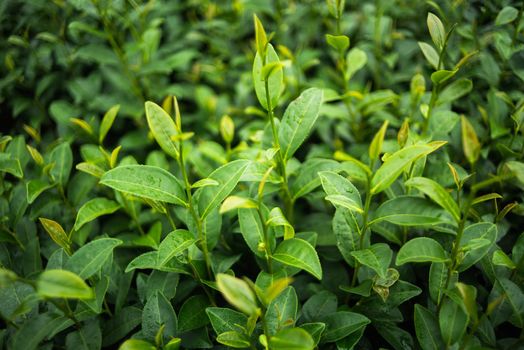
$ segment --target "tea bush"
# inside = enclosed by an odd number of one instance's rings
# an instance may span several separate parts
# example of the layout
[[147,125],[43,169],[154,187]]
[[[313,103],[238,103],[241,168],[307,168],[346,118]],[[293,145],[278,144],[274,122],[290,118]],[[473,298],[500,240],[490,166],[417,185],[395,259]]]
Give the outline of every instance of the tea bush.
[[523,225],[524,151],[524,70],[523,3],[503,0],[477,1],[296,1],[212,1],[8,0],[0,4],[1,57],[0,107],[3,117],[0,145],[0,344],[6,349],[201,349],[205,348],[298,349],[516,349],[524,346],[524,244]]

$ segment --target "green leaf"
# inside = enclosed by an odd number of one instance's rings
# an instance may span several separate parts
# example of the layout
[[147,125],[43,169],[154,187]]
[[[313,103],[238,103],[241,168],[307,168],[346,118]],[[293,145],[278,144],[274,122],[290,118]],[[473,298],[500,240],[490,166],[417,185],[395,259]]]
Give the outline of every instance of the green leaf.
[[233,331],[238,330],[246,325],[247,321],[247,317],[243,314],[234,310],[226,308],[212,307],[208,307],[206,310],[207,315],[216,334],[220,334],[229,331]]
[[159,264],[159,256],[158,251],[152,251],[139,255],[132,260],[127,266],[125,271],[126,273],[136,269],[153,269],[161,271],[171,272],[182,273],[190,274],[185,265],[176,259],[172,259],[163,265]]
[[73,332],[70,332],[66,337],[66,349],[91,350],[96,350],[101,348],[102,344],[102,336],[100,326],[98,320],[86,321],[81,328]]
[[[362,203],[359,191],[357,189],[349,180],[338,174],[334,172],[328,171],[319,172],[319,176],[324,190],[328,196],[342,196],[346,198],[348,202],[354,203],[357,209],[354,211],[361,212],[362,210]],[[346,206],[342,205],[343,207],[352,210]],[[333,204],[337,204],[336,203],[332,201]]]
[[380,336],[386,340],[392,347],[394,349],[415,349],[414,342],[411,334],[399,327],[396,323],[390,322],[379,322],[374,326]]
[[163,338],[166,342],[176,334],[177,330],[177,317],[171,304],[161,292],[157,291],[147,300],[142,313],[142,332],[144,337],[153,342],[157,333],[161,326],[164,326]]
[[378,208],[374,214],[374,218],[370,221],[370,225],[385,221],[398,225],[407,226],[417,226],[445,224],[455,224],[446,212],[424,198],[413,196],[399,196],[385,202]]
[[267,64],[263,66],[261,74],[262,74],[262,78],[264,81],[271,77],[272,74],[274,74],[283,69],[284,65],[280,62],[273,62]]
[[267,337],[268,336],[272,335],[286,328],[294,327],[297,319],[298,305],[298,299],[295,291],[293,287],[289,286],[279,295],[269,303],[264,317],[268,331]]
[[321,184],[320,173],[324,171],[330,171],[334,173],[341,170],[341,166],[338,162],[328,159],[316,158],[312,158],[306,160],[301,166],[297,176],[291,187],[291,191],[293,195],[293,200],[297,200],[298,198],[302,197],[316,189]]
[[326,2],[327,4],[329,13],[336,19],[340,19],[344,11],[345,4],[345,0],[327,0]]
[[515,161],[507,161],[504,166],[516,177],[519,183],[524,184],[524,164],[523,162]]
[[19,160],[17,159],[12,159],[10,155],[2,153],[0,153],[0,171],[6,172],[11,174],[16,177],[21,178],[24,176],[22,168]]
[[99,143],[102,144],[114,121],[117,115],[120,108],[120,105],[116,105],[112,107],[105,113],[100,125],[99,134]]
[[125,165],[114,168],[105,173],[99,183],[108,186],[116,190],[142,198],[163,202],[186,206],[186,199],[184,190],[177,178],[167,171],[159,167],[144,165]]
[[275,207],[270,211],[268,219],[266,222],[267,227],[284,227],[284,238],[285,240],[293,238],[295,234],[295,231],[292,225],[288,221],[279,207]]
[[326,34],[326,40],[329,45],[339,52],[343,53],[344,52],[349,48],[350,42],[350,38],[345,35],[336,35]]
[[326,329],[322,337],[322,342],[325,343],[334,342],[343,338],[350,334],[358,331],[371,322],[368,318],[361,314],[347,311],[338,311],[323,318],[322,320],[326,325]]
[[311,88],[302,92],[299,97],[290,103],[285,112],[279,125],[278,136],[282,155],[285,160],[290,159],[300,146],[304,142],[311,132],[318,117],[323,98],[323,91],[316,88]]
[[456,289],[461,298],[472,325],[477,324],[478,320],[477,301],[476,303],[477,294],[477,290],[474,286],[465,284],[461,282],[455,283]]
[[239,209],[238,214],[240,226],[240,231],[244,239],[248,246],[254,254],[258,256],[263,258],[265,255],[264,251],[260,251],[258,248],[259,244],[264,242],[264,229],[257,209]]
[[262,56],[265,54],[268,42],[267,36],[261,21],[259,19],[256,14],[253,15],[254,19],[254,23],[255,33],[257,52],[259,52]]
[[[429,145],[413,145],[403,148],[389,156],[373,176],[371,182],[371,193],[376,194],[388,188],[398,177],[413,161],[434,151],[436,148]],[[439,144],[435,147],[441,146]]]
[[350,198],[343,195],[329,195],[324,198],[328,201],[331,202],[334,206],[339,207],[345,208],[351,211],[354,211],[360,214],[364,213],[364,210],[355,202]]
[[342,209],[337,209],[334,216],[332,223],[333,232],[335,235],[338,249],[344,258],[346,262],[352,266],[354,265],[354,259],[350,252],[360,249],[360,220],[356,217],[354,212]]
[[414,321],[416,335],[422,350],[439,350],[445,348],[444,342],[440,333],[439,324],[436,316],[427,309],[417,303],[415,306]]
[[183,304],[179,312],[178,319],[178,328],[179,332],[186,332],[191,330],[200,328],[204,326],[210,322],[206,314],[206,308],[210,305],[207,297],[203,295],[196,295],[187,299]]
[[119,204],[111,200],[102,197],[98,197],[91,200],[85,203],[78,211],[74,227],[74,230],[77,231],[85,224],[92,221],[100,216],[110,214],[114,212],[120,208]]
[[506,278],[500,278],[498,281],[504,292],[504,294],[510,305],[514,315],[516,322],[517,326],[521,328],[524,327],[524,294],[522,290],[522,286],[520,287],[516,284],[510,280]]
[[179,156],[179,151],[177,142],[172,139],[179,134],[179,132],[172,118],[163,108],[151,101],[146,101],[145,106],[146,116],[149,127],[155,139],[164,152],[177,160]]
[[373,270],[382,278],[386,278],[387,270],[391,261],[393,255],[393,251],[391,249],[387,244],[383,243],[378,243],[373,245],[366,249],[351,252],[351,255],[361,264],[367,266]]
[[284,329],[280,331],[274,336],[270,337],[269,344],[270,348],[276,350],[313,350],[315,347],[315,343],[313,339],[309,333],[305,330],[301,328],[291,328],[289,329]]
[[441,50],[443,47],[445,41],[446,33],[443,25],[441,21],[437,16],[430,12],[429,11],[427,18],[427,25],[432,39],[434,44]]
[[419,237],[411,240],[404,244],[400,249],[397,255],[396,261],[396,265],[399,266],[409,262],[445,262],[449,260],[446,253],[440,244],[436,240],[426,237]]
[[218,335],[217,339],[216,337],[217,342],[233,348],[249,348],[251,345],[248,338],[244,335],[235,331],[228,331]]
[[349,80],[353,77],[354,74],[365,66],[367,62],[367,56],[366,52],[358,48],[352,48],[348,53],[346,57],[346,79]]
[[46,270],[40,274],[36,282],[36,289],[38,294],[43,297],[54,298],[77,299],[92,299],[94,296],[93,290],[77,275],[69,271],[63,270]]
[[174,257],[189,248],[195,241],[194,237],[192,233],[186,230],[182,229],[177,230],[173,231],[166,236],[159,245],[157,263],[161,266],[165,265]]
[[[260,104],[265,110],[269,109],[266,92],[265,82],[263,79],[262,72],[263,66],[272,63],[279,63],[280,61],[276,52],[271,44],[267,44],[265,60],[264,59],[261,52],[257,51],[253,64],[253,72],[252,70],[253,79],[256,95]],[[276,108],[281,93],[283,89],[283,71],[280,69],[269,76],[268,81],[269,97],[271,109]]]
[[114,344],[120,340],[142,322],[142,310],[134,306],[125,306],[110,319],[104,323],[103,330],[103,339],[102,346],[106,347]]
[[49,235],[55,243],[56,243],[66,251],[69,255],[72,253],[70,247],[71,243],[69,237],[65,232],[61,225],[55,221],[49,219],[43,218],[39,218],[40,223],[41,223],[45,230]]
[[484,202],[496,199],[502,199],[503,197],[497,193],[487,193],[489,194],[482,195],[473,199],[472,204],[473,205],[475,205]]
[[99,238],[101,239],[94,240],[83,246],[73,254],[66,264],[66,268],[79,276],[83,279],[86,279],[92,276],[101,270],[104,264],[112,254],[114,248],[123,243],[121,240],[110,238]]
[[326,327],[325,323],[319,322],[314,322],[312,323],[303,323],[298,327],[303,329],[309,333],[309,334],[313,339],[315,346],[319,344],[322,335]]
[[137,339],[128,339],[117,349],[120,350],[155,350],[156,348],[155,346],[148,342],[143,340]]
[[335,312],[336,312],[337,308],[338,301],[336,295],[328,291],[324,290],[312,295],[304,304],[302,308],[302,313],[301,320],[305,320],[307,322],[311,322],[322,319],[326,316]]
[[49,164],[54,164],[49,173],[54,182],[60,184],[63,188],[67,184],[72,167],[73,157],[72,151],[69,143],[64,142],[55,147],[50,154],[49,159]]
[[405,182],[405,185],[409,187],[414,187],[426,195],[439,205],[450,213],[457,222],[460,221],[460,210],[458,206],[449,193],[440,184],[433,180],[427,178],[421,177],[414,177]]
[[53,184],[51,184],[46,181],[45,181],[38,179],[35,179],[28,181],[26,185],[27,193],[27,198],[28,204],[32,204],[38,197],[41,194],[48,189],[53,187]]
[[379,156],[382,151],[382,147],[384,139],[388,124],[388,123],[387,119],[382,125],[378,132],[377,132],[373,138],[369,147],[369,157],[371,161],[375,161]]
[[418,42],[418,44],[420,48],[426,59],[435,70],[438,70],[439,55],[437,51],[430,45],[424,42]]
[[495,265],[500,266],[504,266],[510,269],[515,269],[516,267],[515,263],[509,258],[509,256],[499,249],[494,252],[492,258],[492,263]]
[[248,284],[244,281],[238,278],[224,274],[218,274],[216,277],[217,287],[229,303],[234,306],[247,315],[253,315],[258,309],[256,298],[254,293]]
[[454,76],[458,71],[458,69],[455,69],[451,71],[449,70],[439,70],[431,74],[431,79],[433,83],[437,85],[445,82]]
[[228,197],[227,197],[221,205],[219,213],[223,214],[229,211],[242,208],[257,208],[258,205],[253,199],[233,195]]
[[439,324],[443,340],[447,347],[461,340],[466,330],[469,321],[468,316],[462,307],[449,298],[445,298],[442,303],[439,314]]
[[210,214],[213,209],[217,208],[220,204],[233,190],[251,162],[247,160],[236,160],[219,167],[207,177],[218,182],[218,186],[207,186],[200,189],[194,194],[198,201],[198,206],[201,219],[203,219]]
[[322,280],[322,270],[318,256],[316,251],[312,245],[306,241],[299,238],[293,238],[281,242],[278,246],[273,255],[273,259],[287,265],[302,269],[308,272],[318,279]]
[[467,94],[471,91],[473,86],[471,80],[463,78],[465,79],[460,79],[453,82],[444,88],[440,93],[437,101],[437,105],[452,102],[461,97]]
[[460,248],[466,251],[457,270],[461,272],[466,270],[472,266],[485,256],[490,250],[497,238],[497,225],[487,222],[481,222],[469,226],[465,228],[460,241]]
[[63,316],[50,315],[50,313],[44,313],[42,314],[38,314],[30,318],[25,322],[23,324],[13,337],[13,341],[10,347],[13,350],[31,350],[38,349],[38,345],[59,325],[68,319]]
[[429,275],[429,290],[431,299],[436,303],[440,303],[448,284],[449,285],[453,285],[458,279],[458,273],[456,272],[453,273],[449,281],[447,280],[448,272],[448,268],[446,264],[438,262],[433,262],[431,265]]
[[87,162],[81,162],[74,167],[78,170],[91,175],[97,178],[100,178],[104,173],[104,169],[94,164]]
[[498,14],[495,20],[495,24],[498,25],[504,25],[513,22],[518,16],[518,10],[515,8],[511,6],[505,6]]
[[467,118],[462,115],[461,119],[462,141],[463,151],[466,158],[470,164],[474,164],[478,159],[480,155],[481,146],[474,128]]

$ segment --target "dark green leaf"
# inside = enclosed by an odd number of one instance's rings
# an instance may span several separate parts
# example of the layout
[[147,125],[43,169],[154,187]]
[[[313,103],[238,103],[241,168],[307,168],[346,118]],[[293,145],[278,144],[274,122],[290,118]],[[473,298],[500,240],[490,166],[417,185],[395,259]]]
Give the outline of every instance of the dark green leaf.
[[200,215],[203,220],[213,209],[217,208],[221,203],[234,189],[250,163],[248,160],[236,160],[220,167],[211,173],[208,178],[216,181],[219,184],[215,186],[207,186],[199,189],[195,195],[198,200],[198,206]]
[[420,345],[423,350],[437,350],[445,348],[442,338],[437,317],[427,309],[420,305],[416,303],[415,308],[414,321],[416,334]]
[[102,238],[93,241],[85,245],[73,254],[66,264],[66,268],[79,276],[83,279],[86,279],[99,272],[109,257],[111,257],[114,248],[123,243],[121,240],[109,238]]
[[157,167],[144,165],[125,165],[113,169],[105,173],[99,182],[116,190],[142,198],[185,206],[186,202],[185,193],[178,179],[166,170]]
[[445,262],[449,260],[446,253],[440,244],[433,239],[425,237],[419,237],[411,240],[402,246],[397,255],[396,261],[396,265],[399,266],[409,262]]
[[283,241],[279,244],[273,255],[273,259],[287,265],[302,269],[308,272],[318,279],[322,279],[322,270],[318,256],[313,246],[306,241],[298,238],[294,238]]
[[78,211],[74,227],[74,230],[77,231],[85,224],[95,219],[100,216],[110,214],[114,212],[120,208],[119,204],[111,200],[102,197],[98,197],[91,200],[85,203]]
[[333,342],[339,340],[364,327],[371,322],[368,318],[363,315],[357,313],[345,311],[339,311],[323,318],[322,320],[326,325],[326,329],[322,338],[323,343]]
[[283,116],[279,126],[278,137],[283,158],[287,160],[292,157],[296,151],[309,135],[318,117],[323,98],[323,94],[322,90],[314,88],[310,88],[301,93],[297,99],[290,103]]
[[63,270],[45,270],[38,278],[36,284],[36,289],[38,294],[43,297],[54,298],[77,299],[90,299],[94,297],[93,290],[77,275],[71,272]]

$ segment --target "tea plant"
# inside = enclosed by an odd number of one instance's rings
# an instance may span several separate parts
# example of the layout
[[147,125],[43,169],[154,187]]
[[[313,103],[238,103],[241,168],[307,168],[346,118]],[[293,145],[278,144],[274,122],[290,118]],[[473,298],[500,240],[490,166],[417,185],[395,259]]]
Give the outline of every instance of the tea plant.
[[[465,2],[378,1],[347,4],[342,0],[261,3],[256,1],[214,2],[119,2],[94,0],[83,2],[27,2],[11,20],[15,2],[0,4],[1,30],[10,34],[0,41],[4,66],[0,86],[2,110],[13,124],[0,137],[0,344],[7,349],[200,349],[204,348],[295,349],[516,349],[524,343],[524,236],[520,230],[524,181],[524,137],[521,126],[524,115],[522,5],[496,0],[480,4]],[[428,14],[422,26],[421,13]]]

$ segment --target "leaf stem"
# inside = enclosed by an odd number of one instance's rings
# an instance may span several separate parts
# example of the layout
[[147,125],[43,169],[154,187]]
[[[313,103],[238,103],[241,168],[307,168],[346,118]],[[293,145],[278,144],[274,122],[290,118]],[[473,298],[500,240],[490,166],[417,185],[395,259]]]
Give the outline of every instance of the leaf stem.
[[211,262],[207,245],[207,238],[202,230],[202,222],[197,214],[193,204],[192,196],[191,187],[185,167],[184,157],[183,150],[183,141],[179,141],[179,150],[180,154],[178,160],[179,166],[181,170],[185,186],[185,188],[188,200],[188,208],[191,215],[197,227],[197,232],[200,243],[200,247],[203,253],[207,271],[209,278],[212,278]]
[[177,228],[171,213],[170,210],[170,209],[166,204],[165,208],[166,216],[173,230],[176,230]]
[[280,174],[283,179],[283,182],[282,186],[286,217],[291,224],[293,223],[294,210],[294,202],[290,193],[286,171],[286,161],[283,156],[278,137],[278,134],[274,120],[274,114],[270,96],[269,91],[269,86],[268,79],[264,79],[265,86],[266,98],[268,114],[273,136],[273,140],[274,146],[278,149],[277,154],[277,159],[278,169]]
[[140,233],[140,234],[144,235],[146,234],[141,225],[136,214],[133,204],[129,202],[124,193],[122,193],[122,197],[126,208],[133,221],[137,227]]
[[[359,245],[359,249],[362,250],[366,233],[368,228],[368,223],[369,211],[371,204],[371,202],[373,195],[370,190],[371,186],[370,178],[368,176],[366,198],[364,206],[363,219],[362,224],[362,228],[360,232]],[[352,278],[351,286],[354,287],[356,283],[358,276],[358,272],[360,268],[360,263],[356,260],[354,271]]]

